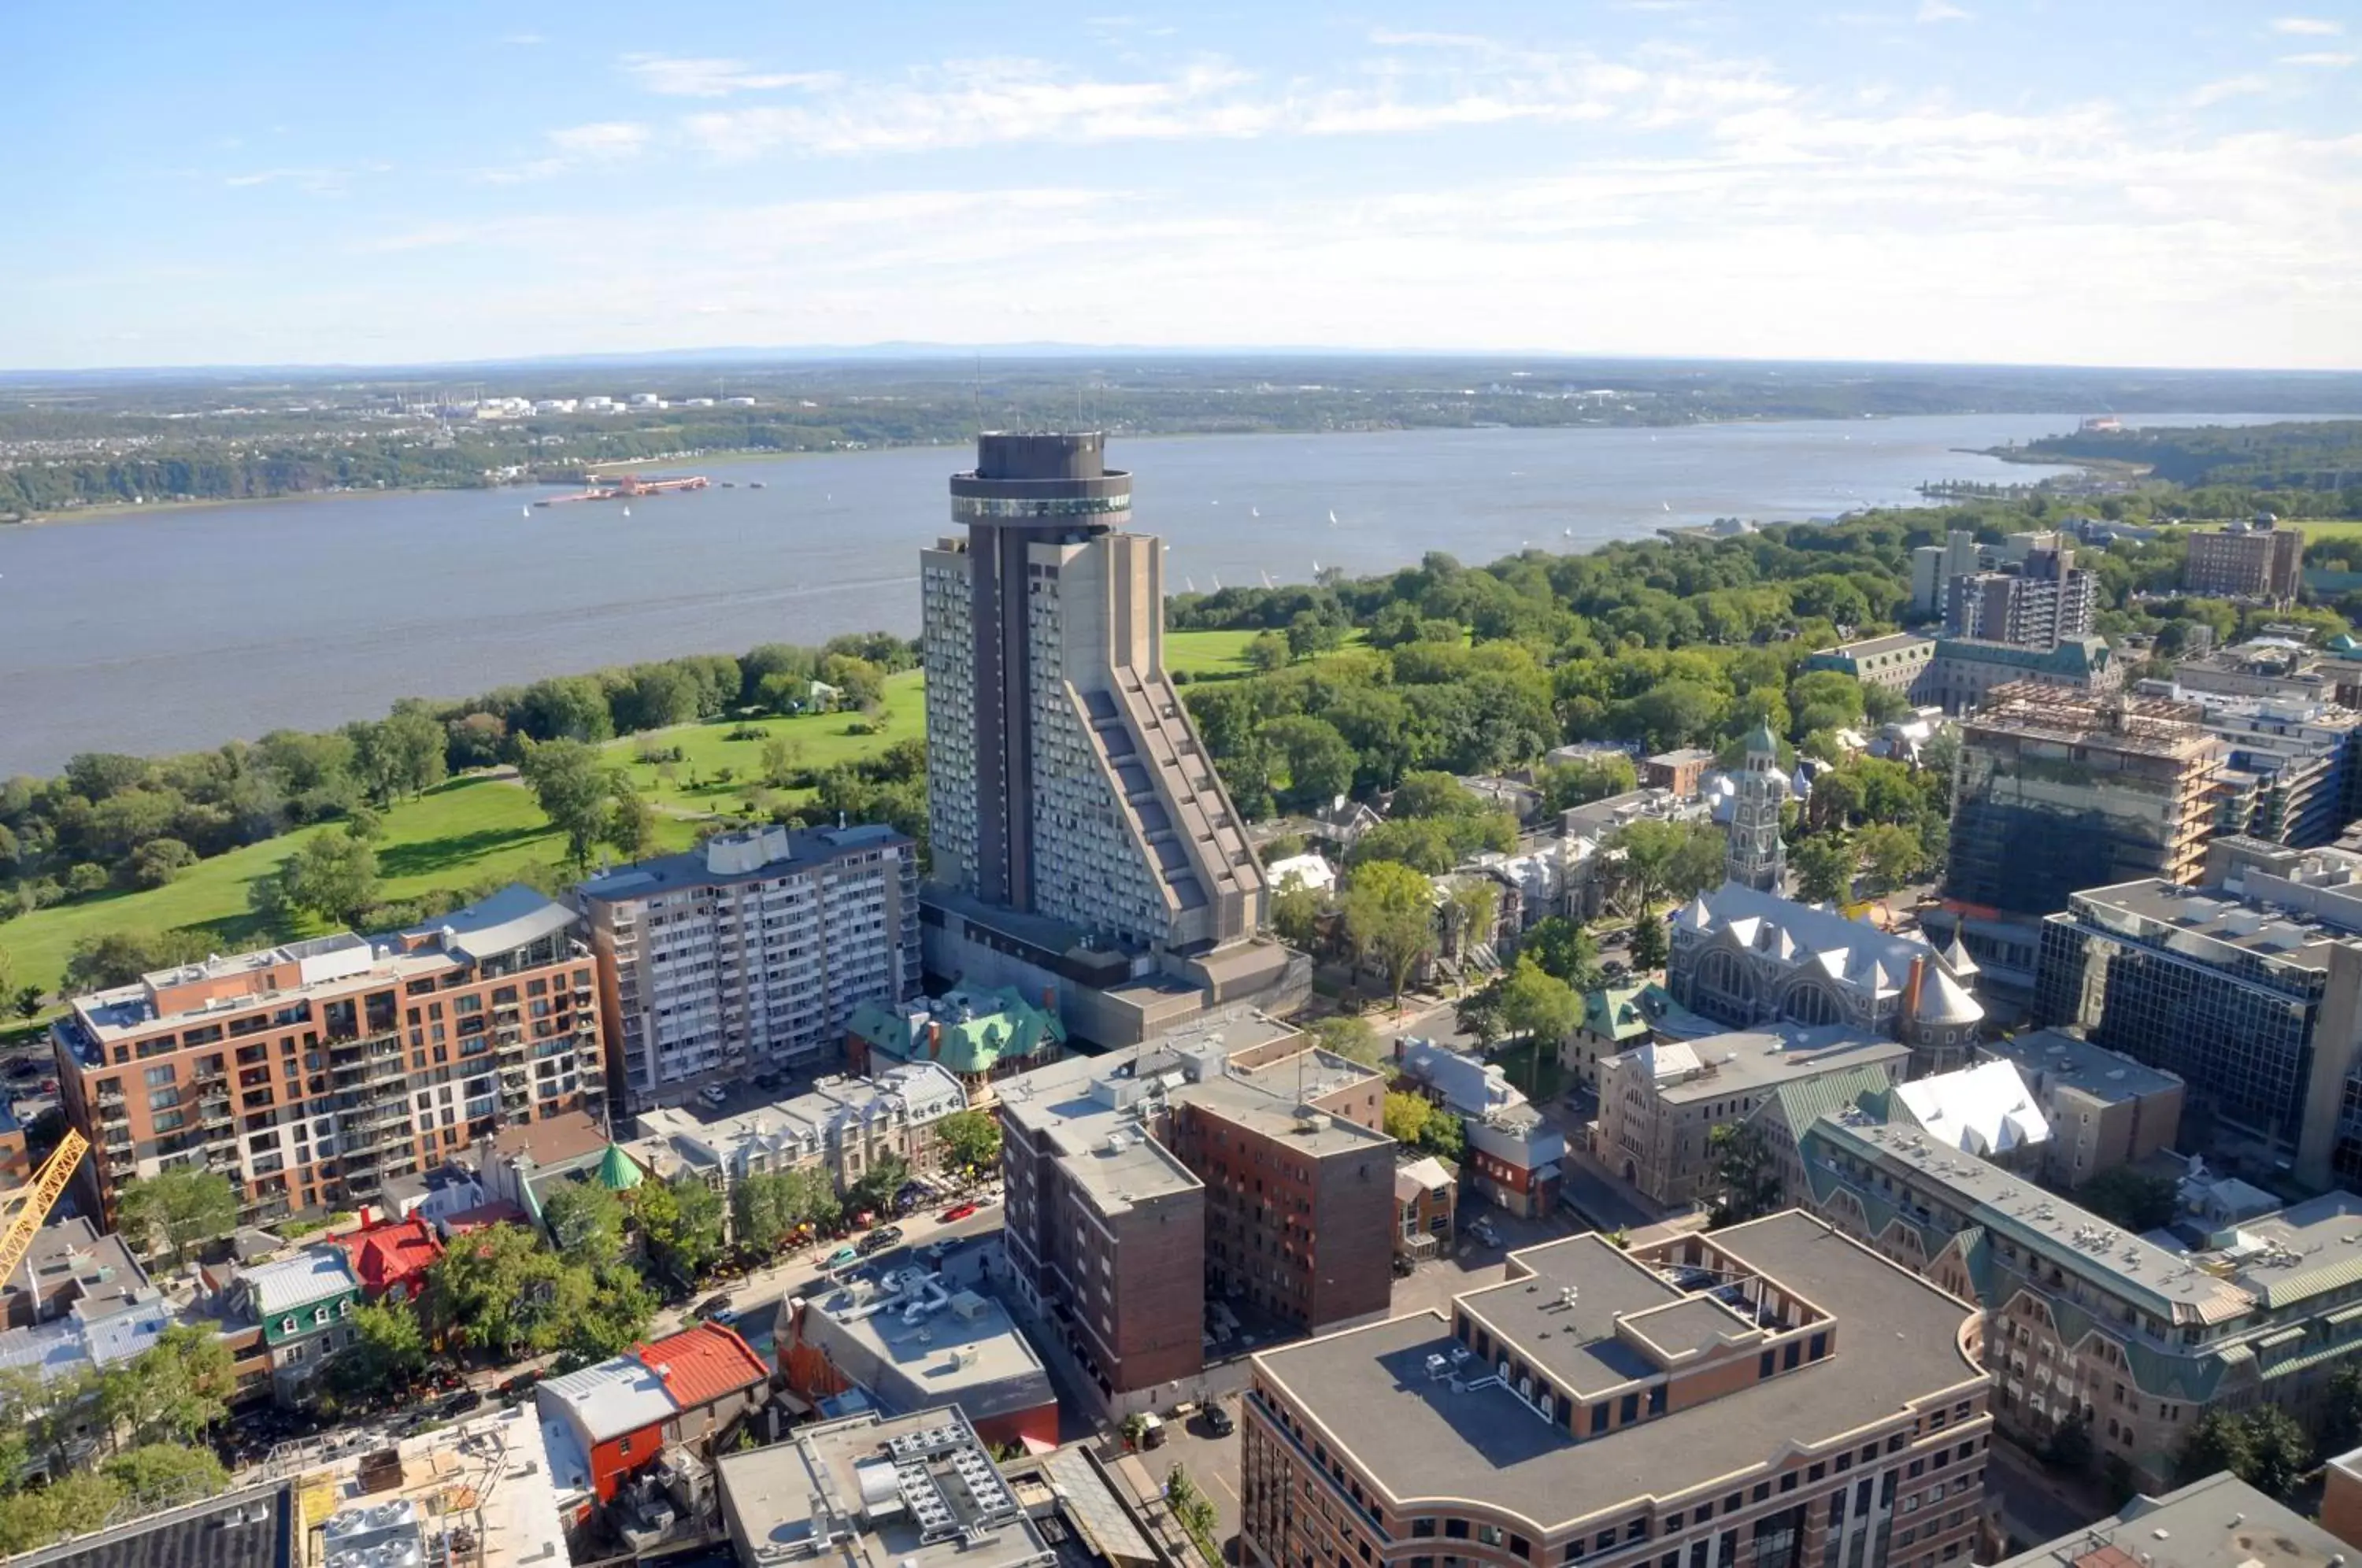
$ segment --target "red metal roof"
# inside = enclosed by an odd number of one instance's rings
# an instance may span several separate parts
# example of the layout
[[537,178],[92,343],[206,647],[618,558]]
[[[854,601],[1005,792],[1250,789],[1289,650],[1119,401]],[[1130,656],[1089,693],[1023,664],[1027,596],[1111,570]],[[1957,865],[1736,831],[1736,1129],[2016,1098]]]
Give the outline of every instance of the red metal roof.
[[441,1255],[443,1249],[428,1221],[420,1216],[404,1220],[337,1237],[366,1294],[373,1298],[396,1285],[410,1285]]
[[668,1396],[684,1410],[708,1404],[769,1378],[769,1367],[735,1331],[725,1326],[702,1322],[679,1333],[641,1345],[634,1354],[660,1376]]

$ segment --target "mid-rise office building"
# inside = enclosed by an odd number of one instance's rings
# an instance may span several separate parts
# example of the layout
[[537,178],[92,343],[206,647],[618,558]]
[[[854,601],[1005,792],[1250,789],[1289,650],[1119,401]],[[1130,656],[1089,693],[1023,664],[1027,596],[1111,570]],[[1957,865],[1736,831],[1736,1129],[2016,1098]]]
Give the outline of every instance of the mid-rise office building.
[[1067,1342],[1112,1412],[1148,1408],[1203,1372],[1207,1300],[1224,1294],[1313,1332],[1385,1314],[1391,1297],[1394,1143],[1381,1132],[1385,1077],[1313,1047],[1308,1037],[1257,1017],[1098,1057],[1069,1059],[1001,1084],[1006,1258],[1021,1299]]
[[2202,889],[2154,879],[2085,889],[2044,922],[2036,1010],[2044,1022],[2077,1027],[2097,1044],[2178,1075],[2224,1132],[2252,1140],[2268,1157],[2292,1159],[2299,1181],[2362,1183],[2362,858],[2330,848],[2300,854],[2238,840],[2216,886]]
[[1962,1302],[1803,1213],[1795,1212],[1626,1250],[1593,1233],[1512,1253],[1506,1281],[1456,1296],[1450,1313],[1418,1313],[1255,1355],[1243,1412],[1239,1488],[1242,1560],[1266,1568],[1365,1561],[1393,1568],[1428,1568],[1448,1557],[1463,1564],[1602,1565],[1606,1568],[1882,1568],[1968,1561],[1982,1510],[1990,1381],[1973,1358],[1979,1316]]
[[2028,682],[1998,687],[1963,727],[1944,895],[1969,906],[2015,915],[2038,917],[2064,908],[2074,891],[2154,876],[2182,883],[2195,881],[2217,823],[2216,790],[2226,748],[2204,730],[2194,707],[2150,699],[2093,697]]
[[2276,1404],[2303,1418],[2317,1409],[2337,1368],[2362,1352],[2351,1246],[2343,1242],[2362,1221],[2362,1198],[2339,1191],[2277,1213],[2246,1219],[2202,1253],[2168,1250],[2036,1187],[2028,1178],[1905,1125],[1858,1110],[1825,1116],[1806,1128],[1800,1151],[1803,1190],[1787,1193],[1843,1231],[1984,1310],[1981,1356],[1993,1375],[1995,1421],[2007,1432],[2036,1442],[2060,1422],[2080,1418],[2103,1461],[2121,1465],[2136,1486],[2169,1483],[2190,1433],[2211,1408]]
[[621,867],[584,881],[575,891],[596,951],[612,1055],[611,1089],[624,1114],[680,1102],[706,1084],[734,1085],[752,1074],[834,1060],[851,1019],[865,1004],[896,1005],[918,994],[921,983],[917,847],[910,838],[880,824],[798,831],[777,827],[713,838],[695,849]]
[[2233,522],[2217,530],[2199,530],[2188,535],[2182,587],[2190,594],[2285,602],[2294,600],[2301,586],[2302,534],[2294,528],[2279,528],[2268,514],[2249,523]]
[[1285,948],[1253,940],[1264,921],[1264,875],[1164,663],[1163,543],[1130,530],[1131,476],[1105,467],[1100,435],[980,435],[976,468],[951,480],[953,519],[966,530],[921,555],[922,650],[926,677],[932,872],[927,938],[932,968],[979,983],[1055,989],[1066,1024],[1100,1043],[1135,1043],[1179,1021],[1176,979],[1210,1006],[1267,992],[1289,967]]
[[74,998],[52,1031],[63,1111],[91,1143],[101,1203],[111,1224],[122,1184],[176,1164],[198,1165],[231,1178],[248,1221],[351,1208],[378,1197],[382,1182],[439,1163],[496,1129],[579,1113],[604,1097],[604,1060],[590,955],[575,913],[520,885],[417,928],[365,938],[348,932],[154,972],[130,985]]
[[2089,634],[2066,637],[2049,647],[2029,647],[2009,643],[1948,636],[1937,640],[1926,674],[1915,693],[1915,699],[1942,708],[1947,714],[1957,716],[1975,711],[2000,687],[2014,683],[2046,686],[2089,697],[2103,696],[2122,690],[2125,680],[2123,667],[2103,638]]
[[1899,1081],[1910,1067],[1911,1051],[1900,1043],[1856,1034],[1844,1026],[1813,1029],[1783,1025],[1712,1035],[1693,1041],[1648,1044],[1602,1062],[1595,1155],[1650,1200],[1661,1206],[1687,1206],[1716,1198],[1719,1186],[1714,1135],[1719,1128],[1740,1124],[1788,1084],[1871,1071],[1882,1085]]
[[1955,576],[1946,587],[1945,628],[1947,636],[1994,642],[2038,649],[2052,648],[2066,639],[2092,634],[2097,605],[2097,580],[2089,570],[2074,567],[2071,547],[2058,545],[2027,550],[2021,559],[2004,568]]

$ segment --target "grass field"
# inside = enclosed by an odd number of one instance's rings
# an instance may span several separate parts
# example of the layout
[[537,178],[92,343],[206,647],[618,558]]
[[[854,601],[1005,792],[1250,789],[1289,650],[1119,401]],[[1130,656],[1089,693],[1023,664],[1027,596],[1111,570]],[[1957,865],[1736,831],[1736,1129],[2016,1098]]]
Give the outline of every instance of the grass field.
[[[249,884],[271,872],[316,828],[309,828],[201,862],[166,889],[110,894],[37,911],[0,925],[0,946],[13,958],[13,983],[55,987],[72,944],[83,936],[117,929],[195,929],[218,941],[224,952],[252,945],[264,938],[248,909]],[[379,859],[386,899],[406,898],[444,888],[462,887],[535,863],[557,863],[564,855],[563,836],[549,828],[529,792],[513,783],[473,776],[454,780],[415,800],[400,802],[386,812]],[[658,821],[658,839],[670,848],[684,845],[694,838],[694,825],[668,818]]]
[[[248,907],[249,885],[272,872],[315,827],[200,862],[166,889],[84,899],[0,923],[0,947],[12,960],[12,984],[55,988],[72,946],[83,936],[118,929],[201,929],[226,953],[263,940]],[[391,900],[469,885],[537,863],[556,864],[563,857],[563,838],[547,825],[529,791],[512,782],[471,776],[389,809],[378,853],[384,896]],[[758,782],[764,740],[726,740],[736,721],[721,721],[628,736],[610,744],[609,752],[644,794],[659,804],[658,841],[666,848],[683,847],[695,839],[701,816],[742,817],[750,804],[761,814],[772,793]],[[924,737],[922,675],[915,669],[887,678],[881,724],[849,713],[755,721],[767,734],[797,743],[799,767],[819,768],[876,754],[898,739]],[[1191,632],[1167,636],[1168,664],[1198,679],[1246,673],[1242,651],[1252,633]],[[680,746],[684,759],[667,771],[635,758],[644,748]],[[877,733],[853,734],[855,723],[868,723]]]
[[2308,540],[2333,537],[2352,537],[2362,535],[2362,521],[2346,519],[2284,521],[2280,525],[2294,527],[2301,532]]

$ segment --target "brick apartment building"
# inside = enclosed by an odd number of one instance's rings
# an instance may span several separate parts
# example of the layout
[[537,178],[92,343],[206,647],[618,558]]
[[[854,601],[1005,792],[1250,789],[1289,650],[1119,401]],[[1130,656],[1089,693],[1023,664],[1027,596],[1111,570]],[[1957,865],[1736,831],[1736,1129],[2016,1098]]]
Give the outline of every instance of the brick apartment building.
[[2278,601],[2293,601],[2301,586],[2303,536],[2297,528],[2278,528],[2270,520],[2259,518],[2254,525],[2233,523],[2219,530],[2197,530],[2188,536],[2182,586],[2191,594]]
[[1369,1069],[1315,1049],[1307,1037],[1257,1017],[1098,1057],[1075,1058],[1002,1083],[1007,1256],[1022,1301],[1051,1319],[1113,1410],[1142,1408],[1203,1373],[1206,1301],[1218,1293],[1314,1332],[1385,1313],[1391,1296],[1394,1143],[1380,1132],[1385,1080]]
[[1973,1357],[1976,1309],[1802,1213],[1624,1250],[1592,1233],[1513,1253],[1505,1282],[1461,1294],[1449,1313],[1415,1314],[1255,1355],[1242,1428],[1240,1496],[1242,1560],[1270,1568],[1359,1561],[1391,1568],[1551,1568],[1579,1563],[1590,1568],[1931,1568],[1967,1562],[1980,1527],[1990,1383]]
[[434,1166],[494,1129],[577,1113],[604,1099],[604,1061],[590,954],[575,915],[532,889],[515,885],[423,927],[366,938],[347,932],[155,972],[130,985],[76,998],[51,1032],[65,1115],[92,1143],[100,1201],[111,1225],[121,1184],[177,1162],[226,1174],[237,1187],[245,1221],[352,1208],[377,1198],[383,1181]]

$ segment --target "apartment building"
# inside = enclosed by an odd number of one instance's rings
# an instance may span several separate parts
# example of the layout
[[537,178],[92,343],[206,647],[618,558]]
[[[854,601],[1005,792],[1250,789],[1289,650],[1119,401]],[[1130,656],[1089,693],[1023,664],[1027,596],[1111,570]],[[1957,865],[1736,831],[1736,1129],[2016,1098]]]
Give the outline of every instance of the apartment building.
[[246,1221],[351,1208],[378,1197],[383,1181],[436,1165],[492,1130],[577,1113],[603,1099],[605,1063],[592,984],[593,965],[578,916],[532,889],[517,885],[416,929],[366,938],[347,933],[155,972],[130,985],[75,998],[51,1032],[65,1115],[92,1143],[101,1205],[111,1225],[121,1184],[176,1163],[201,1165],[233,1180]]
[[2226,748],[2202,726],[2194,707],[2153,699],[2093,697],[2030,682],[2000,686],[1963,728],[1944,895],[1980,909],[2037,917],[2063,909],[2073,892],[2151,876],[2182,883],[2195,880],[2216,825],[2216,793]]
[[[2134,1496],[2113,1517],[2079,1526],[2068,1534],[2001,1562],[1994,1568],[2120,1568],[2126,1562],[2189,1564],[2192,1568],[2240,1568],[2267,1551],[2277,1568],[2343,1568],[2362,1524],[2340,1485],[2340,1461],[2329,1461],[2318,1524],[2226,1472],[2218,1472],[2163,1495]],[[2170,1553],[2158,1550],[2171,1541]]]
[[2042,1146],[2040,1166],[2045,1181],[2071,1188],[2103,1172],[2171,1148],[2178,1137],[2187,1086],[2180,1076],[2062,1030],[2040,1029],[1981,1043],[1982,1058],[2011,1063],[2031,1091],[2049,1123],[2052,1135]]
[[1840,645],[1807,655],[1806,668],[1833,670],[1851,676],[1866,685],[1873,685],[1903,694],[1915,701],[1919,701],[1936,646],[1933,638],[1906,633],[1897,633]]
[[2036,1012],[2042,1022],[2076,1028],[2093,1043],[2185,1080],[2189,1100],[2209,1111],[2220,1134],[2251,1142],[2265,1159],[2292,1159],[2297,1179],[2318,1186],[2362,1180],[2362,858],[2333,848],[2292,854],[2255,844],[2256,860],[2228,863],[2226,880],[2198,889],[2155,878],[2079,891],[2044,924]]
[[2028,550],[2020,560],[2000,569],[1956,576],[1946,586],[1946,635],[2046,650],[2092,632],[2097,604],[2097,583],[2092,572],[2074,567],[2072,547],[2063,545]]
[[[2222,830],[2301,848],[2332,844],[2362,810],[2362,711],[2317,698],[2224,693],[2160,682],[2164,694],[2196,707],[2199,723],[2226,747],[2218,816]],[[2144,695],[2155,689],[2144,682]]]
[[1395,1567],[1597,1568],[1934,1568],[1969,1562],[1981,1518],[1990,1383],[1971,1354],[1978,1325],[1973,1308],[1795,1211],[1627,1250],[1591,1233],[1512,1253],[1505,1282],[1458,1295],[1449,1313],[1415,1314],[1255,1355],[1242,1425],[1240,1493],[1242,1560],[1268,1568],[1358,1561]]
[[1133,986],[1153,976],[1199,993],[1189,1012],[1267,992],[1290,966],[1285,949],[1258,940],[1266,892],[1264,873],[1164,663],[1163,544],[1131,531],[1131,476],[1105,466],[1101,434],[980,434],[974,469],[951,477],[952,519],[966,530],[921,553],[922,659],[928,681],[927,747],[932,865],[927,940],[932,968],[987,983],[1054,988],[1068,1027],[1105,1044],[1134,1043],[1179,1021],[1180,1009]]
[[2301,586],[2302,534],[2294,528],[2280,529],[2268,514],[2249,523],[2233,522],[2217,530],[2199,530],[2189,534],[2183,575],[2184,591],[2196,595],[2288,602],[2295,599]]
[[747,1176],[806,1169],[824,1169],[840,1193],[856,1185],[881,1159],[900,1159],[916,1173],[933,1169],[942,1163],[935,1124],[969,1105],[959,1078],[937,1062],[888,1065],[873,1077],[823,1077],[809,1091],[750,1111],[708,1120],[683,1107],[660,1107],[636,1118],[637,1137],[623,1150],[631,1160],[665,1179],[690,1175],[727,1197]]
[[1555,1209],[1566,1152],[1566,1136],[1508,1082],[1504,1067],[1416,1037],[1405,1042],[1397,1055],[1402,1077],[1461,1120],[1466,1143],[1461,1172],[1471,1195],[1513,1214],[1532,1219],[1546,1216]]
[[1716,1129],[1746,1122],[1763,1103],[1788,1084],[1869,1069],[1888,1085],[1900,1080],[1911,1067],[1911,1047],[1838,1025],[1812,1029],[1787,1024],[1711,1035],[1693,1041],[1645,1045],[1602,1062],[1595,1156],[1651,1201],[1667,1209],[1712,1200],[1720,1189],[1713,1138]]
[[881,824],[806,830],[774,827],[713,838],[696,849],[622,867],[582,882],[575,890],[597,957],[612,1060],[611,1092],[625,1115],[684,1100],[701,1088],[834,1059],[851,1019],[865,1004],[897,1005],[918,994],[921,982],[917,849],[914,841]]
[[1385,1313],[1391,1297],[1394,1143],[1380,1132],[1385,1080],[1367,1068],[1313,1048],[1308,1037],[1256,1016],[1098,1057],[1070,1059],[1002,1083],[1005,1252],[1019,1298],[1066,1343],[1113,1414],[1151,1408],[1203,1372],[1208,1299],[1223,1295],[1313,1331]]
[[1903,1124],[1888,1125],[1859,1110],[1817,1120],[1802,1138],[1803,1190],[1789,1193],[1832,1224],[1986,1311],[1979,1355],[1994,1375],[1994,1419],[2004,1430],[2036,1443],[2061,1420],[2082,1419],[2102,1459],[2120,1463],[2136,1486],[2168,1485],[2192,1426],[2215,1406],[2278,1405],[2302,1418],[2315,1412],[2336,1368],[2362,1351],[2362,1291],[2345,1237],[2362,1228],[2362,1198],[2342,1191],[2241,1223],[2202,1252],[2168,1251],[2039,1188],[2017,1175]]

